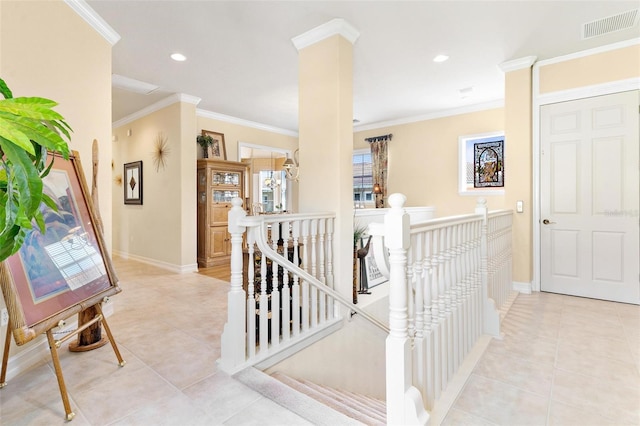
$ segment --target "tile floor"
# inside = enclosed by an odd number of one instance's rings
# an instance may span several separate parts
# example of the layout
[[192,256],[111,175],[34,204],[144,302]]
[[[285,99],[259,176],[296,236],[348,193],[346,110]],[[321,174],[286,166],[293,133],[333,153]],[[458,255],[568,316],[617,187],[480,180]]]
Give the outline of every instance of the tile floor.
[[640,307],[636,306],[546,293],[535,293],[531,295],[519,294],[502,324],[503,340],[492,340],[477,364],[442,425],[564,425],[568,426],[605,425],[640,425]]
[[[303,425],[309,423],[218,370],[215,361],[220,356],[220,338],[226,318],[227,283],[199,274],[175,274],[137,262],[114,258],[123,293],[114,296],[115,312],[108,320],[127,366],[120,368],[110,345],[84,354],[61,350],[61,363],[73,410],[77,414],[72,425]],[[640,425],[640,307],[541,293],[518,296],[503,323],[504,340],[492,340],[443,423],[449,425]],[[64,425],[64,412],[51,362],[47,355],[41,364],[12,379],[0,393],[0,425]]]

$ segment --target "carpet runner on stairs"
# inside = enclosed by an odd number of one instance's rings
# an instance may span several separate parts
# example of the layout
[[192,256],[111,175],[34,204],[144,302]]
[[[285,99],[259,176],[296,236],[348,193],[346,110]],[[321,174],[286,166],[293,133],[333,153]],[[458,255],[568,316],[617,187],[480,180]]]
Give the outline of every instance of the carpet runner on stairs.
[[384,402],[367,396],[316,384],[305,380],[295,379],[277,372],[271,376],[292,388],[308,396],[341,413],[366,425],[386,425],[386,406]]
[[270,376],[254,368],[248,368],[232,376],[237,380],[252,388],[266,397],[309,421],[315,425],[339,426],[346,425],[386,425],[386,412],[385,403],[376,399],[350,392],[333,389],[308,382],[294,379],[279,373],[275,373]]

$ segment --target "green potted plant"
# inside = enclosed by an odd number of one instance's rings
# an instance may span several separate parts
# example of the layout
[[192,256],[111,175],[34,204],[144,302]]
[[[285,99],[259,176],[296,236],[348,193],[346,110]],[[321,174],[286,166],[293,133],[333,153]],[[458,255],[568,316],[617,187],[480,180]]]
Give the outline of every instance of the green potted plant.
[[0,79],[0,92],[4,98],[0,100],[0,262],[18,251],[22,245],[29,230],[36,224],[41,232],[45,233],[45,224],[40,208],[42,202],[56,210],[56,204],[43,192],[43,179],[50,171],[52,163],[49,152],[60,153],[65,159],[69,157],[68,143],[71,129],[60,114],[53,110],[57,103],[48,99],[37,97],[21,97],[15,98],[3,79]]
[[196,139],[197,143],[202,147],[203,151],[203,158],[208,158],[208,147],[212,146],[213,144],[213,140],[212,136],[208,135],[198,135]]

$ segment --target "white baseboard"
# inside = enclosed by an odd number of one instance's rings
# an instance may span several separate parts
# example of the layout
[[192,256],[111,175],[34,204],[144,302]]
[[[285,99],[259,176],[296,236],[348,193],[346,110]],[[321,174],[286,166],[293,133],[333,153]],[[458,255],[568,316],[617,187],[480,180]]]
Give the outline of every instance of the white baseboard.
[[515,290],[521,293],[526,294],[531,294],[532,292],[532,285],[529,281],[529,283],[523,282],[519,282],[513,281],[513,290]]
[[144,263],[164,269],[169,270],[169,271],[182,274],[187,273],[197,272],[198,268],[197,263],[190,264],[184,265],[178,265],[141,256],[132,254],[125,252],[117,250],[113,250],[114,255],[117,255],[123,258],[135,260]]

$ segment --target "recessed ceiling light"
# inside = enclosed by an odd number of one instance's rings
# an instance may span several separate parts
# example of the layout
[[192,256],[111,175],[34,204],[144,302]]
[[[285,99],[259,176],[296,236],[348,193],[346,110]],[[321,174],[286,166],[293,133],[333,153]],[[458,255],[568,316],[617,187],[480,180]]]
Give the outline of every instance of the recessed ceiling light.
[[435,57],[434,57],[433,61],[437,63],[445,62],[445,61],[449,59],[449,56],[441,54],[440,54]]
[[171,58],[176,61],[180,61],[179,62],[187,60],[186,59],[186,58],[183,54],[177,53],[173,53],[172,55],[171,53]]

